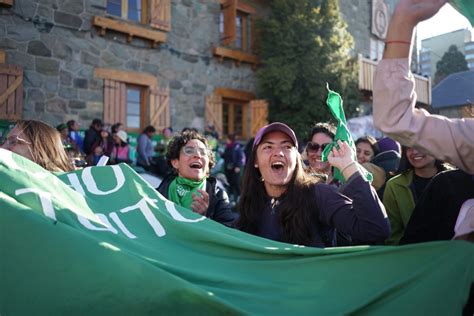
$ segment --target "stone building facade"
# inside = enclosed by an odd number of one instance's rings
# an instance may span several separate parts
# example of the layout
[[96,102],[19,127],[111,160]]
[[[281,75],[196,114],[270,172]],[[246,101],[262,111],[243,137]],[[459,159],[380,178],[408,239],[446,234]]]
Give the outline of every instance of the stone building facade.
[[[136,131],[153,122],[149,108],[154,90],[166,91],[168,118],[165,122],[176,130],[189,126],[203,130],[206,123],[206,102],[218,93],[222,103],[227,98],[239,100],[244,106],[255,97],[255,63],[250,50],[242,55],[233,55],[233,44],[222,46],[222,38],[225,32],[223,19],[228,18],[224,1],[214,0],[139,0],[134,2],[142,4],[141,11],[148,11],[149,16],[157,8],[169,24],[164,27],[152,28],[147,21],[143,24],[112,15],[114,8],[107,5],[107,0],[14,0],[12,7],[0,7],[0,49],[4,52],[6,65],[20,65],[23,69],[23,81],[24,99],[22,117],[40,119],[54,125],[72,119],[78,120],[86,128],[95,117],[107,119],[107,111],[121,111],[120,118],[127,120],[131,117]],[[138,89],[144,107],[138,106],[142,118],[137,118],[126,109],[107,109],[107,80],[125,83],[127,90],[120,92],[127,97],[133,96],[128,89],[129,85]],[[265,12],[265,5],[258,1],[241,2],[233,1],[235,7],[229,16],[234,17],[242,12],[245,18],[257,12]],[[114,2],[129,5],[135,1],[119,0]],[[104,18],[108,24],[103,28],[100,18]],[[231,50],[219,51],[215,48],[221,46]],[[233,124],[223,123],[229,132]],[[250,18],[246,26],[250,29]],[[116,121],[108,121],[111,125]],[[136,126],[137,119],[141,122]]]

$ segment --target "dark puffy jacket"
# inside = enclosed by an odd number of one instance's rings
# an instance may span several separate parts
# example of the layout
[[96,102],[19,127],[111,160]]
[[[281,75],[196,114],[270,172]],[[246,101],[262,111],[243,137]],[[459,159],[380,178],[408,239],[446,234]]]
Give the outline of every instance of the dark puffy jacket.
[[[206,181],[206,191],[209,195],[209,206],[207,211],[205,215],[208,218],[225,225],[229,227],[233,227],[233,224],[236,219],[237,214],[232,211],[227,193],[223,190],[217,186],[217,180],[213,177],[209,177]],[[165,198],[168,198],[168,194],[169,186],[176,176],[175,174],[168,174],[162,181],[157,189]]]

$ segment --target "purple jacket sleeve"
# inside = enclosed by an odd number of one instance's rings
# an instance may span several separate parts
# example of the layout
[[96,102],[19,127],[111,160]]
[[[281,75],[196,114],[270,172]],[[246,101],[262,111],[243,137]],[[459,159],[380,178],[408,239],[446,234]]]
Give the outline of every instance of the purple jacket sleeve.
[[372,186],[367,182],[363,178],[359,173],[355,173],[341,188],[341,194],[335,187],[324,184],[320,184],[316,185],[316,196],[319,209],[319,217],[320,221],[335,228],[340,231],[349,234],[354,239],[366,242],[376,242],[383,241],[390,236],[390,227],[384,207]]

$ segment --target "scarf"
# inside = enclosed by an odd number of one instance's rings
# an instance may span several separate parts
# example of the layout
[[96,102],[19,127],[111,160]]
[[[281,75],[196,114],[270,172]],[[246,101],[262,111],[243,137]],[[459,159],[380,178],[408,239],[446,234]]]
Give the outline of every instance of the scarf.
[[205,177],[199,181],[192,180],[177,176],[171,183],[168,190],[168,196],[169,200],[189,209],[191,209],[191,205],[193,201],[192,197],[192,193],[196,193],[199,194],[196,189],[204,189],[206,185]]

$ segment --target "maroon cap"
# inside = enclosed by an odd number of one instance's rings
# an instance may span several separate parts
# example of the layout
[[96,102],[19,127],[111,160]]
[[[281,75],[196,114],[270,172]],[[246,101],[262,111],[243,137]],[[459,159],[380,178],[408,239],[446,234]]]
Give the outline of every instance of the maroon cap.
[[279,122],[275,122],[261,128],[257,133],[254,140],[253,145],[253,149],[254,149],[259,145],[263,138],[267,133],[275,131],[279,131],[284,133],[290,137],[292,141],[296,148],[298,148],[298,144],[296,136],[294,132],[290,127],[283,123]]

